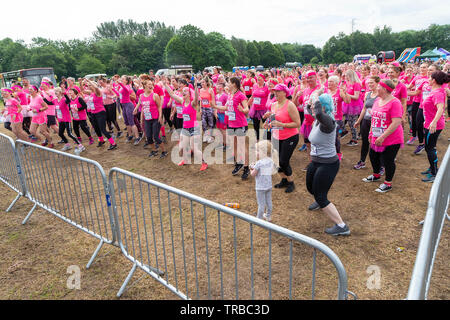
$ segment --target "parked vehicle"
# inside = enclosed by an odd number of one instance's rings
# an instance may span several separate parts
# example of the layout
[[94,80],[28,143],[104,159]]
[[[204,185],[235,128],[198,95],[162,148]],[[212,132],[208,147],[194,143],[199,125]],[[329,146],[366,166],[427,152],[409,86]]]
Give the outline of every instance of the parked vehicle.
[[184,74],[191,73],[192,75],[193,71],[192,65],[172,65],[170,68],[166,69],[159,69],[156,73],[155,75],[159,76],[164,75],[168,76]]

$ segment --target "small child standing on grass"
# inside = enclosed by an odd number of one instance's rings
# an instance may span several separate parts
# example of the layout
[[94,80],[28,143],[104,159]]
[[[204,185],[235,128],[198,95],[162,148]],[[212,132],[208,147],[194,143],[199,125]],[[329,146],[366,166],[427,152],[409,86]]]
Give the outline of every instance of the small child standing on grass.
[[272,174],[274,173],[275,167],[274,161],[272,160],[274,151],[269,140],[262,140],[256,144],[256,156],[257,162],[251,166],[251,174],[255,179],[255,185],[258,207],[257,218],[266,220],[270,222],[272,219]]

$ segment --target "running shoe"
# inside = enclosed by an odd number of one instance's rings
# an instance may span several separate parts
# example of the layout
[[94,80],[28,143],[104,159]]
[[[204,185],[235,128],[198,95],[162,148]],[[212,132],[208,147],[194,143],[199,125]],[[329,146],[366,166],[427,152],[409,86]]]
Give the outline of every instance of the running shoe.
[[161,159],[165,158],[168,154],[169,153],[165,151],[161,153],[160,158]]
[[350,235],[350,230],[348,226],[346,225],[342,228],[343,227],[339,227],[337,224],[330,228],[326,228],[325,233],[326,233],[333,236],[337,236],[341,235],[346,236]]
[[379,175],[382,176],[385,174],[385,167],[382,166],[380,170]]
[[343,130],[345,131],[342,131],[341,135],[341,139],[345,137],[349,132],[347,130]]
[[361,161],[359,161],[354,167],[355,170],[359,170],[365,168],[365,162]]
[[306,151],[307,149],[307,145],[305,144],[303,144],[298,150],[302,152],[302,151]]
[[70,144],[66,144],[61,150],[62,151],[67,151],[72,149],[71,145]]
[[413,145],[415,141],[419,140],[416,138],[418,137],[411,137],[407,142],[406,144],[409,145]]
[[134,140],[134,146],[140,145],[139,144],[141,141],[142,140],[142,136],[140,136]]
[[104,145],[105,143],[105,141],[99,141],[97,147],[100,147]]
[[151,144],[147,141],[146,141],[143,147],[144,148],[145,148]]
[[[89,145],[90,145],[94,144],[94,140],[91,136],[89,139]],[[81,144],[81,141],[80,142]]]
[[234,170],[232,171],[232,175],[234,176],[238,174],[239,172],[244,166],[243,164],[236,164]]
[[362,181],[365,182],[375,182],[380,180],[381,178],[378,177],[378,178],[373,175],[368,176],[367,178],[363,178]]
[[426,178],[422,179],[423,182],[430,183],[434,182],[434,181],[436,177],[436,176],[430,173],[428,174],[427,174]]
[[431,169],[429,168],[425,171],[420,173],[423,175],[427,175],[431,173]]
[[47,146],[48,144],[47,140],[46,142],[45,140],[44,142],[40,144],[43,146]]
[[153,150],[154,151],[150,151],[152,152],[149,154],[150,159],[152,157],[154,157],[158,155],[158,151]]
[[295,186],[294,182],[288,182],[288,185],[285,191],[285,193],[291,193],[295,190]]
[[381,193],[385,193],[392,190],[392,186],[388,185],[384,183],[383,183],[374,191]]
[[177,165],[180,166],[184,166],[185,165],[185,161],[183,160]]
[[266,221],[271,222],[272,220],[272,219],[271,215],[269,215],[265,213],[264,212],[263,217]]
[[425,145],[421,145],[423,144],[419,145],[418,145],[414,152],[415,155],[417,155],[421,153],[422,153],[423,149],[424,151]]
[[204,171],[208,168],[208,164],[204,162],[203,162],[201,167],[200,170],[200,171]]
[[166,136],[162,136],[162,138],[161,139],[163,143],[166,143],[167,141]]
[[82,142],[82,139],[83,138],[79,137],[77,139],[81,145]]
[[123,136],[123,134],[120,130],[117,134],[117,138],[119,138]]
[[308,208],[308,210],[313,211],[319,210],[320,208],[320,206],[316,201],[312,203]]
[[350,146],[357,146],[358,144],[357,140],[351,140],[345,145]]
[[125,142],[128,143],[132,141],[133,139],[133,137],[132,136],[128,136]]
[[76,145],[74,152],[77,156],[78,155],[82,152],[85,151],[85,147],[81,145],[77,146]]
[[241,178],[243,179],[241,180],[247,180],[249,176],[250,172],[250,170],[248,166],[246,167],[244,167],[243,173]]
[[67,143],[63,140],[61,140],[56,144],[65,144]]
[[117,144],[113,144],[115,145],[110,145],[108,149],[106,150],[113,150],[118,148]]
[[51,142],[48,146],[48,148],[54,148],[54,144],[52,143]]

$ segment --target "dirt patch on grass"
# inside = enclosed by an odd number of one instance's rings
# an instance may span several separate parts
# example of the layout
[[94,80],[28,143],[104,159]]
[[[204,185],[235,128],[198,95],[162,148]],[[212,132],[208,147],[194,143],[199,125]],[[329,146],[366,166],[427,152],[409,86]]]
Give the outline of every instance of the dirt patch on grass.
[[[357,294],[360,299],[402,299],[406,297],[421,232],[418,222],[424,218],[431,184],[422,183],[419,172],[427,167],[426,154],[414,156],[412,147],[407,146],[399,152],[393,191],[384,195],[374,192],[376,185],[363,183],[361,179],[371,173],[369,168],[357,172],[351,168],[358,161],[360,147],[346,147],[347,137],[343,142],[344,159],[329,196],[351,229],[352,235],[346,238],[332,238],[323,233],[324,229],[332,223],[320,212],[310,212],[306,209],[313,199],[306,189],[304,168],[309,160],[306,153],[296,151],[292,159],[296,184],[296,191],[289,195],[274,188],[273,197],[274,214],[272,222],[323,242],[338,255],[347,271],[349,289]],[[85,266],[98,244],[98,240],[72,227],[41,209],[37,210],[26,225],[20,225],[32,205],[28,200],[20,199],[11,212],[0,214],[0,286],[5,289],[0,292],[0,299],[113,299],[132,265],[122,254],[119,248],[105,245],[91,268],[86,271]],[[179,241],[170,242],[172,234],[176,240],[181,238],[179,203],[175,197],[168,199],[166,194],[159,199],[167,205],[170,201],[173,212],[163,211],[154,215],[155,230],[165,234],[167,256],[142,253],[142,259],[155,267],[156,259],[164,267],[164,258],[177,265],[178,271],[175,279],[174,269],[167,270],[168,280],[174,285],[176,280],[181,290],[195,299],[198,287],[199,298],[208,298],[208,287],[212,298],[221,298],[220,281],[225,284],[224,298],[233,298],[235,293],[231,288],[236,276],[234,258],[236,241],[238,264],[237,275],[243,285],[251,282],[250,265],[254,265],[255,298],[266,298],[268,293],[268,232],[254,228],[251,232],[248,224],[237,224],[235,240],[233,220],[221,214],[223,255],[219,256],[217,225],[219,217],[213,210],[194,209],[195,217],[191,217],[189,203],[182,203],[182,214],[186,227],[194,225],[195,235],[185,229],[184,257],[182,245]],[[240,202],[242,212],[253,214],[257,209],[253,179],[244,182],[238,177],[231,176],[232,165],[211,165],[206,172],[199,172],[199,164],[180,168],[167,159],[148,159],[148,150],[126,143],[121,139],[118,150],[111,152],[90,145],[82,156],[99,162],[107,173],[111,167],[119,167],[219,203]],[[285,299],[289,297],[288,284],[289,242],[272,234],[272,277],[274,298]],[[295,299],[311,299],[312,250],[305,246],[293,245],[294,290],[292,294]],[[433,274],[429,299],[448,299],[450,295],[448,274],[449,238],[448,222],[444,228]],[[176,299],[175,295],[142,271],[138,270],[133,277],[130,288],[121,299]],[[337,291],[337,280],[334,269],[323,255],[317,254],[316,299],[335,299]],[[140,190],[135,181],[134,187],[138,213],[149,210],[149,203],[157,203],[158,199]],[[77,265],[81,270],[81,290],[67,290],[67,267]],[[368,266],[379,266],[381,273],[381,290],[367,289]],[[16,195],[0,182],[0,208],[5,209]],[[450,131],[447,127],[438,143],[438,153],[441,159],[447,148]],[[189,262],[183,270],[184,258],[194,262],[193,239],[201,253],[197,255],[198,286],[195,277],[195,265]],[[56,159],[49,159],[48,166],[64,175],[65,166]],[[61,211],[69,211],[77,197],[67,188],[64,193],[71,195],[71,202],[66,202]],[[239,298],[251,298],[251,290],[247,287],[239,287]],[[131,202],[131,182],[127,182],[127,192],[120,191],[125,204],[125,193]],[[84,197],[90,204],[89,189],[80,189],[78,197]],[[133,213],[130,217],[142,225],[150,222],[149,218],[138,220]],[[225,266],[223,279],[220,278],[220,258]],[[128,240],[137,239],[138,232],[130,233],[128,228]],[[251,248],[246,245],[251,233],[255,245]],[[206,244],[210,253],[208,265],[205,256]],[[162,248],[162,241],[147,242]],[[250,261],[250,249],[255,253],[254,261]],[[49,193],[56,194],[59,189],[56,185]],[[208,241],[205,240],[205,225],[208,230]],[[396,251],[398,247],[405,247],[403,252]],[[211,278],[206,277],[209,265]],[[145,236],[141,227],[140,239]],[[126,210],[121,217],[128,218]],[[136,253],[140,246],[135,243]],[[53,201],[58,206],[57,196]],[[1,128],[0,132],[10,134]]]

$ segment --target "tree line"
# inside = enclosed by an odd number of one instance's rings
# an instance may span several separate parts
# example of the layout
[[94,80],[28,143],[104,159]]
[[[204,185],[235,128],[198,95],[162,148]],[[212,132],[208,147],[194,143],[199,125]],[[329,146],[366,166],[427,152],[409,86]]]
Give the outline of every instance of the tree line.
[[331,37],[321,49],[311,44],[289,43],[280,43],[274,44],[269,41],[250,41],[234,37],[229,39],[217,32],[206,33],[194,25],[185,25],[178,29],[155,21],[140,23],[130,20],[119,20],[115,22],[105,22],[100,24],[90,38],[82,40],[56,41],[39,37],[33,38],[29,45],[21,40],[14,41],[8,37],[0,41],[0,72],[37,67],[53,67],[57,76],[68,76],[79,77],[90,73],[123,74],[136,74],[167,67],[174,64],[191,64],[195,70],[201,70],[207,66],[219,65],[225,70],[231,70],[233,66],[253,66],[278,67],[287,62],[299,62],[303,64],[325,64],[351,61],[355,54],[375,54],[380,51],[394,50],[398,57],[406,47],[422,47],[422,51],[439,47],[450,49],[450,25],[430,25],[427,29],[416,31],[411,30],[394,33],[389,26],[375,28],[374,33],[364,33],[357,31],[349,35],[342,33]]

